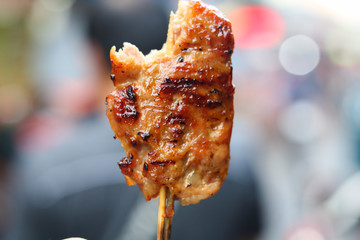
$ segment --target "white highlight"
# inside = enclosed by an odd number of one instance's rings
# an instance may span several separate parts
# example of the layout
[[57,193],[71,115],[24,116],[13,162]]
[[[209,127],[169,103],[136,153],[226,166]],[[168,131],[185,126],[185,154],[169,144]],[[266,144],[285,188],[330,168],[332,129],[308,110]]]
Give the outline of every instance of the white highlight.
[[85,240],[87,239],[76,237],[71,237],[73,238],[62,239],[65,240]]
[[286,71],[292,74],[297,75],[305,75],[315,69],[319,62],[320,58],[320,52],[319,47],[315,41],[308,37],[304,35],[296,35],[285,40],[282,44],[280,48],[279,55],[279,59],[281,64]]
[[356,64],[360,63],[360,44],[359,46],[360,38],[360,30],[357,28],[339,28],[329,34],[326,39],[326,51],[332,61],[337,64],[343,66],[349,67],[356,66]]
[[291,236],[290,240],[325,240],[325,239],[320,232],[313,228],[308,227],[304,227],[304,228],[299,229]]
[[321,135],[324,131],[326,123],[324,115],[321,111],[319,107],[312,103],[307,101],[298,101],[290,106],[284,113],[280,120],[279,127],[284,136],[293,141],[300,144],[304,144],[309,142],[315,139]]

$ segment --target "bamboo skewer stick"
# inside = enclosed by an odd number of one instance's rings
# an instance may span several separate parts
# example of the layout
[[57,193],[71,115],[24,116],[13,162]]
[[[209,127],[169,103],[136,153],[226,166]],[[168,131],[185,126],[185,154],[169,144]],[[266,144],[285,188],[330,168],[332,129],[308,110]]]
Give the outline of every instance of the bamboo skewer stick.
[[169,188],[166,187],[166,196],[165,213],[166,215],[165,219],[164,238],[166,240],[170,240],[172,223],[172,218],[174,214],[174,195],[170,192]]
[[172,217],[174,214],[174,197],[171,193],[168,187],[163,186],[160,190],[159,199],[158,223],[158,231],[157,240],[170,240],[171,232],[172,221]]
[[158,219],[158,229],[157,240],[163,240],[164,238],[164,232],[165,220],[164,216],[165,214],[166,196],[166,187],[161,187],[159,196],[159,200]]

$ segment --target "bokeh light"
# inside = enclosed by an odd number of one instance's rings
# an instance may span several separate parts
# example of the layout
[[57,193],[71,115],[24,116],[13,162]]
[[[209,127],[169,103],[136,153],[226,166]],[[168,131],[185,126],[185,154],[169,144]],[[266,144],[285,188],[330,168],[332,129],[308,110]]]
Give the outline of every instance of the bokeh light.
[[71,237],[73,238],[62,239],[65,240],[85,240],[87,239],[76,237]]
[[272,47],[279,43],[284,36],[285,26],[284,21],[281,15],[274,10],[268,7],[264,6],[242,6],[244,7],[239,7],[234,10],[230,12],[228,16],[232,24],[235,40],[235,46],[246,49],[259,48],[265,48]]
[[313,228],[309,227],[305,227],[303,228],[297,229],[289,239],[290,240],[325,240],[324,236],[317,230]]
[[328,34],[325,40],[326,46],[326,51],[332,61],[340,66],[351,67],[360,63],[360,30],[357,28],[339,28],[335,29]]
[[75,0],[40,0],[41,4],[47,9],[50,11],[59,12],[65,11],[70,9],[70,7],[74,4]]
[[321,135],[325,129],[326,123],[324,115],[321,111],[319,107],[309,101],[298,101],[288,107],[284,112],[280,119],[279,126],[281,131],[285,137],[294,142],[302,144],[307,143],[315,139]]
[[319,47],[315,41],[309,37],[304,35],[295,35],[285,40],[282,44],[280,48],[279,55],[279,59],[281,64],[286,71],[292,74],[297,75],[305,75],[315,69],[319,62],[320,58],[320,52]]
[[14,124],[18,123],[22,120],[29,114],[33,107],[31,97],[25,89],[17,85],[11,84],[8,85],[0,86],[0,124]]
[[248,59],[249,69],[254,70],[260,72],[273,72],[281,68],[278,61],[275,61],[277,52],[272,48],[268,48],[270,49],[256,49],[249,51],[246,55],[247,61]]
[[343,1],[335,0],[281,0],[266,0],[266,2],[277,7],[284,8],[290,8],[300,10],[304,10],[308,12],[312,12],[317,15],[326,17],[335,21],[340,24],[345,24],[353,26],[359,26],[360,22],[360,16],[358,12],[360,5],[360,1],[348,0],[341,0]]

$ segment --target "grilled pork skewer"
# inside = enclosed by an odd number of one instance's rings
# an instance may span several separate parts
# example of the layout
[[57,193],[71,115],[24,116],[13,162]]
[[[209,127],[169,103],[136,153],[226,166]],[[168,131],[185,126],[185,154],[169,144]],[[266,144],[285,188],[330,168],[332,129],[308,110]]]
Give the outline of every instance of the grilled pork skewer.
[[234,88],[232,82],[232,68],[231,59],[234,43],[230,22],[215,8],[208,6],[197,0],[180,1],[176,14],[171,13],[167,40],[161,50],[153,50],[145,57],[135,46],[124,42],[124,47],[118,51],[113,47],[110,53],[112,68],[111,78],[116,88],[106,99],[108,118],[117,138],[119,138],[127,156],[119,161],[119,166],[129,185],[137,184],[147,200],[157,197],[159,193],[158,240],[170,240],[172,217],[174,213],[174,199],[178,199],[182,205],[194,204],[215,194],[220,188],[227,175],[229,163],[229,146],[233,121],[233,100]]
[[162,186],[166,186],[174,197],[183,205],[194,204],[215,194],[220,188],[227,175],[229,162],[229,144],[231,135],[233,118],[233,100],[234,88],[232,82],[232,70],[231,57],[234,43],[230,22],[216,9],[196,0],[192,1],[180,1],[178,11],[171,15],[167,40],[161,50],[153,50],[146,57],[133,45],[125,43],[123,48],[118,51],[113,47],[110,53],[112,65],[112,79],[116,88],[107,98],[107,115],[117,138],[119,138],[127,156],[120,161],[119,165],[129,185],[137,184],[147,200],[157,197]]

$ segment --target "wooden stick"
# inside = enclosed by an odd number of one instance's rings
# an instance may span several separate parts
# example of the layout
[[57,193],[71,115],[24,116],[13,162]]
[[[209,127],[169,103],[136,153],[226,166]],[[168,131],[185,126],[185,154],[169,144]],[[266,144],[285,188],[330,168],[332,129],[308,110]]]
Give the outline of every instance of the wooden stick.
[[165,219],[164,238],[166,240],[170,240],[171,235],[172,219],[172,218],[174,214],[174,195],[170,192],[169,188],[166,187],[166,196],[165,215],[166,215]]
[[161,187],[159,195],[159,200],[158,219],[158,229],[157,240],[163,240],[164,238],[164,232],[165,220],[163,216],[165,215],[166,196],[166,187],[162,186],[164,187]]
[[171,232],[172,221],[172,217],[174,214],[174,197],[171,193],[168,187],[163,186],[160,190],[159,199],[158,223],[158,231],[157,240],[170,240]]

